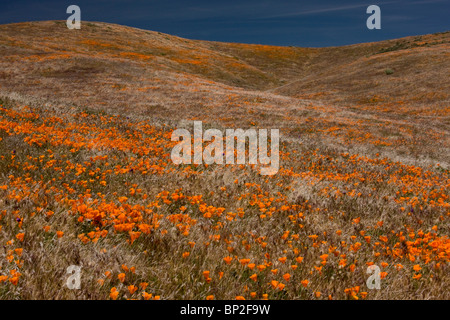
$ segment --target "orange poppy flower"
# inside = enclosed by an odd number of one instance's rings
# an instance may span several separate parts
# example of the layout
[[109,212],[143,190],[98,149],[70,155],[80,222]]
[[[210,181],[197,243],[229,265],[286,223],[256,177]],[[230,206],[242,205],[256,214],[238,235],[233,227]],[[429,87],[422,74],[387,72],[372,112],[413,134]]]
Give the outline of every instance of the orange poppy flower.
[[115,287],[114,287],[112,288],[111,289],[110,294],[110,298],[114,300],[116,300],[119,294],[119,293]]
[[302,262],[304,258],[302,257],[297,257],[295,260],[298,262],[296,263],[301,263]]
[[148,293],[144,291],[142,294],[145,300],[149,300],[151,299],[153,295]]
[[287,273],[283,275],[283,279],[286,281],[289,281],[291,276],[289,273]]
[[131,285],[127,287],[129,288],[128,289],[131,295],[135,292],[136,292],[138,288],[136,286],[132,285]]
[[138,285],[144,290],[147,288],[148,284],[147,282],[142,282]]
[[224,258],[223,259],[226,264],[230,264],[233,258],[229,256],[228,256]]
[[284,264],[286,262],[287,258],[288,257],[282,257],[277,260]]
[[18,284],[19,278],[18,276],[13,276],[15,277],[11,277],[9,280],[12,284],[16,286]]

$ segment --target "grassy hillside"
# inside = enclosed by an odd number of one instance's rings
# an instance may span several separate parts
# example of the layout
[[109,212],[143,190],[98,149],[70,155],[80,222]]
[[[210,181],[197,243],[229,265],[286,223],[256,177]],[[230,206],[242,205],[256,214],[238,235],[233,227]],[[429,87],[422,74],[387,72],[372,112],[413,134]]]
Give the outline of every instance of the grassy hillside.
[[[0,257],[0,299],[422,299],[449,299],[450,225],[450,180],[449,33],[333,48],[291,48],[198,41],[101,22],[83,23],[82,30],[68,30],[62,21],[51,21],[0,25],[0,242],[4,248]],[[170,159],[172,130],[179,128],[193,129],[193,120],[203,120],[204,127],[281,129],[280,170],[275,176],[261,176],[256,165],[174,165]],[[81,290],[69,290],[65,284],[68,265],[82,266]],[[381,291],[367,288],[367,267],[374,264],[381,268]]]
[[[275,90],[278,93],[292,96],[303,97],[312,96],[342,105],[353,105],[370,104],[374,98],[377,102],[399,104],[406,102],[410,105],[433,106],[437,111],[448,106],[450,87],[448,81],[442,81],[446,73],[450,72],[449,55],[450,32],[438,34],[405,38],[393,41],[349,46],[341,48],[329,48],[322,52],[304,77]],[[323,61],[321,66],[317,60]]]

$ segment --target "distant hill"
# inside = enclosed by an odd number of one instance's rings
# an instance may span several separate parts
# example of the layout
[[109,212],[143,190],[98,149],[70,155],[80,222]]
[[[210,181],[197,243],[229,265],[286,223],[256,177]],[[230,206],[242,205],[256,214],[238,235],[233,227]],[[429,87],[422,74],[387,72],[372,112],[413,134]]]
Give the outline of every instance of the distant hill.
[[101,22],[83,22],[81,30],[68,30],[64,21],[46,21],[0,25],[0,88],[20,94],[95,105],[103,103],[134,102],[136,95],[128,96],[124,91],[131,88],[147,91],[165,84],[171,86],[182,77],[202,81],[212,81],[209,85],[230,86],[246,89],[267,91],[282,95],[347,104],[365,104],[374,101],[406,101],[444,105],[448,102],[449,82],[444,80],[450,73],[450,32],[339,47],[317,48],[281,47],[190,40],[161,33]]

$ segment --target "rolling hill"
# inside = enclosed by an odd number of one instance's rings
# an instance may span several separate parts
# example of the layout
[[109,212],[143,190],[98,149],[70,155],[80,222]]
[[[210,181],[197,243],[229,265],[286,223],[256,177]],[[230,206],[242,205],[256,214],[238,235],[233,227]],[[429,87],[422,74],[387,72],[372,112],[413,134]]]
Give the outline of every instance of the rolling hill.
[[[0,25],[0,241],[4,249],[0,256],[0,299],[400,299],[449,299],[450,235],[450,32],[339,47],[317,48],[281,47],[191,40],[156,32],[100,22],[83,22],[81,30],[68,30],[63,20]],[[280,171],[274,176],[261,176],[255,165],[176,165],[171,161],[172,133],[177,127],[192,130],[193,120],[203,120],[204,127],[280,129]],[[81,290],[69,290],[65,284],[69,265],[83,266]],[[371,290],[366,287],[367,267],[380,265],[382,290]]]

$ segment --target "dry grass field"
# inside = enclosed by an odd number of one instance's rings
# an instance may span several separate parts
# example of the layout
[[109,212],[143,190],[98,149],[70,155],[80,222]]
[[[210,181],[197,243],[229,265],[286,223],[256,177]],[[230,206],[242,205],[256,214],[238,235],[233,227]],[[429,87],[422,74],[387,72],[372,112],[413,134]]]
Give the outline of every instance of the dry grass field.
[[[189,40],[156,32],[97,22],[83,22],[81,30],[68,30],[63,20],[0,25],[0,244],[0,299],[377,299],[450,299],[450,32],[332,48],[279,47]],[[255,165],[174,165],[171,160],[171,132],[178,127],[192,131],[194,120],[202,120],[205,127],[280,129],[280,171],[274,176],[262,176]],[[66,285],[69,265],[82,266],[80,290],[70,290]],[[381,290],[369,289],[366,284],[370,264],[381,268]]]

